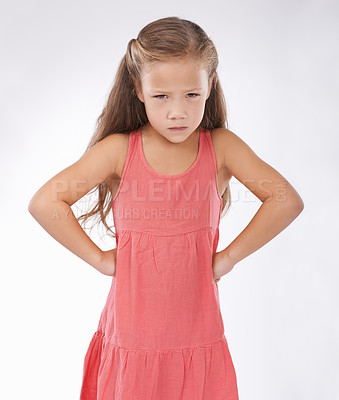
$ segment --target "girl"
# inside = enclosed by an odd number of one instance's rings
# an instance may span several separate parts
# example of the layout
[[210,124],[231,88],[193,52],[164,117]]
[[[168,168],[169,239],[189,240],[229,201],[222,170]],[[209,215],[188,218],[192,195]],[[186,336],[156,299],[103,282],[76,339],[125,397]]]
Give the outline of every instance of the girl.
[[[39,189],[30,202],[29,211],[48,233],[71,251],[103,274],[113,277],[105,306],[85,357],[80,400],[193,400],[238,400],[237,378],[225,334],[219,305],[218,280],[233,269],[237,263],[264,245],[290,224],[304,208],[299,195],[284,177],[262,160],[234,133],[227,129],[226,107],[217,72],[218,58],[214,43],[196,23],[170,16],[153,22],[142,28],[137,38],[129,42],[107,102],[98,120],[98,127],[85,153],[77,162],[60,172]],[[221,212],[227,212],[230,202],[229,181],[233,175],[264,202],[244,231],[227,247],[217,253]],[[78,222],[99,213],[102,223],[112,233],[105,219],[112,208],[115,230],[116,248],[103,252],[86,234]],[[98,201],[95,207],[76,219],[70,207],[93,188],[98,189]],[[84,192],[79,192],[79,182],[84,186]]]

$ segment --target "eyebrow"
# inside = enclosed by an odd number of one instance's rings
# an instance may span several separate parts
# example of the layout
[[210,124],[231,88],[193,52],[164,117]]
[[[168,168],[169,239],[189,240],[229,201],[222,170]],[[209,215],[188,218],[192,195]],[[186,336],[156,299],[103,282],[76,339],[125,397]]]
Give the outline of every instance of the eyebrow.
[[[155,93],[158,92],[162,92],[160,93],[166,92],[171,94],[172,92],[165,90],[158,89],[154,89],[150,91]],[[192,88],[194,89],[189,89],[183,91],[186,92],[199,91],[203,89],[201,88]]]

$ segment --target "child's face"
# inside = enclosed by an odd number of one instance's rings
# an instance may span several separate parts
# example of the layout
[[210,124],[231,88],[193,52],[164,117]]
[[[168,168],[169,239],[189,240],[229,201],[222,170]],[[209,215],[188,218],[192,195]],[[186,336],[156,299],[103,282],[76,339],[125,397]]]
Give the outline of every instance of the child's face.
[[[196,129],[199,125],[203,117],[205,106],[205,102],[210,93],[212,81],[208,82],[208,75],[206,70],[201,68],[189,58],[167,62],[158,62],[143,71],[141,78],[141,92],[136,88],[138,99],[144,103],[146,112],[151,126],[160,134],[173,143],[181,142],[187,139]],[[169,128],[183,126],[188,127],[180,131],[174,131]]]

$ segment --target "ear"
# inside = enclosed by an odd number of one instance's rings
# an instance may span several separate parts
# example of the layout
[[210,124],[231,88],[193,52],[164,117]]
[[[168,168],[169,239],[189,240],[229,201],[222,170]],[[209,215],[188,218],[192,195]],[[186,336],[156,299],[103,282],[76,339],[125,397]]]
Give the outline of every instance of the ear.
[[209,80],[208,87],[208,91],[207,95],[206,100],[209,98],[212,87],[213,82],[214,78],[214,75],[212,75]]
[[141,102],[144,102],[144,100],[141,90],[139,89],[139,85],[138,85],[136,80],[134,76],[132,76],[132,79],[135,93],[138,98]]

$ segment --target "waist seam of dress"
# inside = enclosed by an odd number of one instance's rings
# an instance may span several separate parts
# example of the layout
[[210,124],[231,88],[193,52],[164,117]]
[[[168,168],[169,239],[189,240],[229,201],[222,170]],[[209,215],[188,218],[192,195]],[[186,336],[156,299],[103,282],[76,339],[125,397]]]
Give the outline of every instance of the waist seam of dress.
[[204,227],[198,228],[194,230],[182,232],[177,232],[170,234],[163,234],[165,235],[159,234],[155,234],[143,231],[141,231],[133,229],[120,229],[118,233],[125,232],[136,232],[141,233],[146,235],[155,236],[176,236],[189,233],[198,232],[196,231],[211,229],[215,231],[218,229],[210,226],[206,226]]
[[[122,346],[112,343],[108,343],[105,345],[110,345],[111,347],[115,347],[128,351],[135,351],[152,352],[157,351],[155,352],[172,351],[178,351],[188,349],[194,349],[198,347],[209,347],[214,345],[220,342],[224,342],[227,344],[226,340],[225,339],[224,332],[220,339],[217,340],[213,342],[208,343],[198,344],[190,346],[179,347],[167,348],[162,347],[160,348],[151,348],[147,349],[141,348],[130,348]],[[104,339],[105,337],[105,333],[101,331],[97,331],[96,333],[101,335]]]

